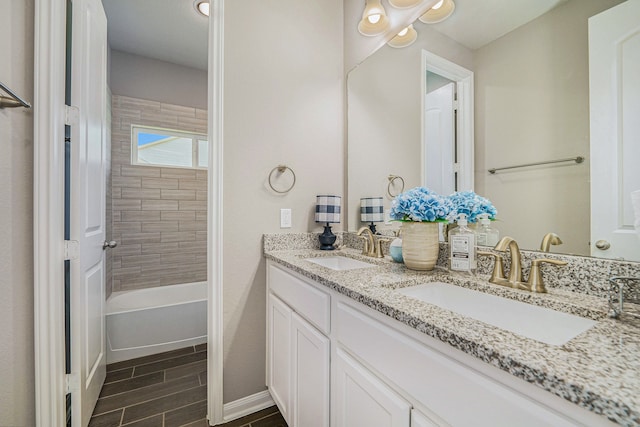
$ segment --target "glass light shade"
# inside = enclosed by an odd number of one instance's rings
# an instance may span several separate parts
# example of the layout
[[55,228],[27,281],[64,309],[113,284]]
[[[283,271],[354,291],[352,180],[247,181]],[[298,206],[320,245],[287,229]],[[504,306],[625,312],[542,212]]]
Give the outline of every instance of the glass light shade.
[[[448,18],[454,12],[455,8],[455,4],[453,0],[443,0],[441,6],[437,8],[433,7],[420,17],[419,18],[420,21],[427,24],[433,24],[441,22]],[[434,5],[437,6],[438,4]]]
[[418,5],[423,0],[389,0],[389,4],[394,7],[399,9],[408,8]]
[[365,36],[375,36],[381,34],[387,30],[389,26],[389,21],[380,0],[366,0],[366,5],[361,20],[358,25],[358,31]]
[[411,24],[399,33],[392,39],[387,43],[390,47],[397,48],[401,48],[409,46],[415,42],[417,38],[417,31],[414,29],[412,24]]

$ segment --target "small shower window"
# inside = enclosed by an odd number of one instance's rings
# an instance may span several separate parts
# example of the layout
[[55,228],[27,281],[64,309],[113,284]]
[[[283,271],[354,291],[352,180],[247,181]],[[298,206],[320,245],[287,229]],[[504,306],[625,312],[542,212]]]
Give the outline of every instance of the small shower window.
[[143,165],[204,169],[208,168],[208,144],[207,135],[185,131],[144,126],[132,125],[132,164]]

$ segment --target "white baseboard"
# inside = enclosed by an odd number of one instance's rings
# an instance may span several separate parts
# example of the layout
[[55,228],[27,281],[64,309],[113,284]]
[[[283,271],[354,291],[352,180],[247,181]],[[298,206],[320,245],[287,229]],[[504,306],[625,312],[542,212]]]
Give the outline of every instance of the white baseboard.
[[274,405],[275,404],[268,390],[266,390],[261,392],[224,404],[223,413],[224,421],[225,423],[251,414]]

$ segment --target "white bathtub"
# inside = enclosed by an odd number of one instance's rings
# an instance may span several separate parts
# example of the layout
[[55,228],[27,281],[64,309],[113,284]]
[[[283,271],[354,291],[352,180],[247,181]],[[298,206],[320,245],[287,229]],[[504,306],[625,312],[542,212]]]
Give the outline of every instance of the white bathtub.
[[106,301],[107,363],[111,363],[163,352],[206,342],[207,336],[207,282],[174,285],[130,291],[114,292]]

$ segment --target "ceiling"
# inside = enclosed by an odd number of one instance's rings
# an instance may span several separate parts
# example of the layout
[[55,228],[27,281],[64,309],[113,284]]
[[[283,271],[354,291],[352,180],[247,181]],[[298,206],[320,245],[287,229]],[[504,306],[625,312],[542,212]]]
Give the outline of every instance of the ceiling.
[[112,49],[152,58],[202,70],[207,70],[208,19],[196,12],[194,6],[194,0],[102,0],[108,21],[108,38],[109,44]]
[[[112,49],[156,59],[203,70],[207,70],[207,46],[208,22],[206,18],[196,13],[192,0],[102,0],[108,19],[108,40]],[[456,8],[452,16],[444,22],[432,25],[435,29],[471,49],[476,49],[494,40],[550,10],[565,0],[455,0]],[[391,7],[387,5],[387,12],[392,14]]]

